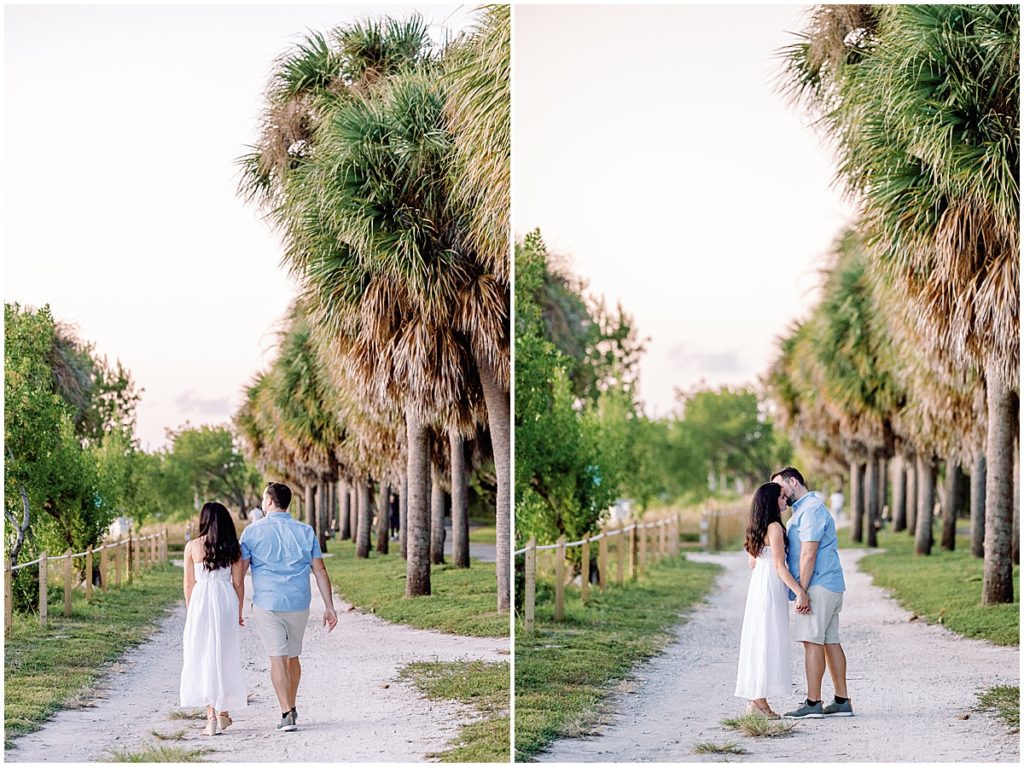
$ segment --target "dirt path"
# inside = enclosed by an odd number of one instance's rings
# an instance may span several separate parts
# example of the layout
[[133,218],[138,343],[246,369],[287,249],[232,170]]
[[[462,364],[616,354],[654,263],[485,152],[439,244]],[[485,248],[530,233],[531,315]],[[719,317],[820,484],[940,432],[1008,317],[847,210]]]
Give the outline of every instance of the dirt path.
[[[274,731],[279,715],[269,676],[269,664],[252,627],[242,630],[242,659],[249,686],[249,708],[232,712],[236,723],[225,733],[211,738],[202,734],[203,721],[169,719],[169,714],[177,709],[184,604],[175,608],[150,641],[130,652],[103,680],[91,707],[61,712],[40,731],[21,737],[4,755],[7,762],[66,762],[109,761],[111,751],[137,751],[153,744],[215,749],[205,759],[226,762],[323,762],[424,761],[431,753],[442,751],[463,723],[474,718],[472,710],[455,702],[426,700],[412,686],[396,680],[396,670],[414,661],[475,659],[508,661],[508,639],[460,637],[393,624],[354,610],[336,596],[339,624],[329,636],[319,622],[324,605],[314,584],[310,621],[304,641],[303,675],[298,702],[300,730],[291,734]],[[185,729],[185,741],[158,741],[151,731],[168,734]]]
[[[973,711],[978,691],[1002,684],[1019,684],[1019,650],[962,638],[942,628],[915,621],[856,567],[864,550],[843,550],[842,555],[848,585],[841,622],[841,633],[849,664],[849,687],[857,716],[800,722],[792,736],[774,739],[752,739],[723,729],[721,719],[744,712],[744,704],[733,696],[740,629],[749,574],[745,554],[691,555],[693,559],[724,565],[715,594],[676,629],[677,639],[663,654],[641,667],[610,703],[607,721],[596,738],[558,740],[538,760],[570,762],[721,761],[722,756],[699,756],[692,753],[695,742],[739,742],[749,753],[727,759],[747,761],[832,762],[975,761],[1019,762],[1019,739],[991,716]],[[802,654],[795,645],[792,651],[794,690],[789,700],[770,700],[776,711],[794,707],[805,695]],[[822,695],[831,697],[832,687],[827,675]]]

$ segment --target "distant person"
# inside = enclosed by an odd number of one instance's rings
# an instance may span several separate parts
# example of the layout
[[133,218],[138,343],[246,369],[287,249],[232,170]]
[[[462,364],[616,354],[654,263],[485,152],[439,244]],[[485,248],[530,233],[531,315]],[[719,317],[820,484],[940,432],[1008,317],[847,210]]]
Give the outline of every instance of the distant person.
[[390,530],[392,540],[398,540],[400,528],[400,504],[397,494],[391,493],[389,496]]
[[180,679],[180,706],[185,707],[207,707],[206,734],[211,736],[226,729],[232,722],[229,711],[247,707],[247,687],[243,678],[240,654],[240,631],[244,590],[244,574],[240,546],[230,514],[221,503],[205,503],[200,511],[199,535],[186,544],[184,551],[184,593],[187,611],[183,637],[183,666]]
[[267,485],[263,498],[264,520],[245,528],[240,541],[243,572],[251,565],[253,600],[252,622],[270,660],[271,680],[280,705],[281,718],[276,727],[278,731],[289,732],[297,729],[297,691],[301,677],[300,657],[311,604],[310,571],[314,575],[324,604],[323,623],[331,632],[337,623],[331,586],[315,531],[311,526],[292,518],[288,509],[293,494],[286,484],[273,482]]
[[256,507],[249,511],[249,523],[251,524],[256,522],[265,517],[265,515],[262,509],[258,507]]
[[741,634],[735,696],[747,699],[749,713],[760,713],[770,719],[779,719],[780,715],[770,708],[767,698],[788,696],[791,691],[791,672],[788,592],[790,588],[798,595],[798,604],[808,604],[808,597],[788,569],[786,558],[787,543],[781,515],[787,504],[780,485],[770,482],[758,487],[752,498],[745,545],[751,570]]
[[[779,485],[793,511],[787,527],[787,562],[791,574],[806,591],[810,604],[802,603],[798,595],[793,626],[794,638],[804,645],[807,698],[802,705],[784,715],[788,719],[819,718],[832,715],[852,717],[853,711],[847,688],[847,660],[839,637],[839,615],[842,609],[845,579],[838,551],[838,541],[834,520],[819,494],[808,491],[801,473],[793,467],[787,467],[773,474],[772,480]],[[821,689],[826,667],[832,679],[835,697],[828,705],[822,706]]]

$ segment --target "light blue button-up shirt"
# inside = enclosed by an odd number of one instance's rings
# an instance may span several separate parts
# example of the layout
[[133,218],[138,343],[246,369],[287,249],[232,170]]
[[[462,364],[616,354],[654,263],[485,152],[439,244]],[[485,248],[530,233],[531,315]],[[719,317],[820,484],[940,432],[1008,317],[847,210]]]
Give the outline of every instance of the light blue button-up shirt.
[[[838,541],[834,519],[817,492],[809,492],[793,504],[793,513],[787,527],[788,544],[787,565],[793,577],[799,581],[799,569],[801,542],[819,542],[813,573],[809,584],[800,584],[806,589],[813,585],[821,586],[833,592],[845,592],[845,581],[838,551]],[[790,590],[790,600],[795,599],[795,594]]]
[[246,527],[240,539],[242,558],[250,561],[252,571],[253,603],[264,610],[286,612],[307,610],[311,602],[310,573],[313,558],[323,558],[320,546],[313,527],[292,518],[288,512],[273,512]]

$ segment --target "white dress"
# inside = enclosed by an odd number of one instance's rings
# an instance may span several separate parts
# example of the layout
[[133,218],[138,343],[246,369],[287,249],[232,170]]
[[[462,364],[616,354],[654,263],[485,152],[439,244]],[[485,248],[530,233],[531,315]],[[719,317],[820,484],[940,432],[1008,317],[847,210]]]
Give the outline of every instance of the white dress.
[[751,700],[791,694],[791,672],[788,588],[779,577],[772,562],[770,547],[764,546],[751,573],[741,635],[735,696]]
[[189,603],[183,637],[183,651],[184,659],[180,682],[180,704],[184,707],[199,707],[212,706],[218,711],[232,711],[247,706],[247,689],[242,673],[240,653],[240,634],[238,622],[239,602],[231,581],[231,567],[225,567],[209,572],[202,563],[194,563],[196,581]]

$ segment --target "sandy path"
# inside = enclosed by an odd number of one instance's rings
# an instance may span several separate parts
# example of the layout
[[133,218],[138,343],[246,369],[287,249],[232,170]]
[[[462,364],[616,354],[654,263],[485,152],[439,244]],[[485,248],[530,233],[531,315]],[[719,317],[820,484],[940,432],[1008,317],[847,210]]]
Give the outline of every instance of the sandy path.
[[[723,729],[721,719],[743,712],[744,704],[733,696],[741,621],[749,573],[744,552],[691,557],[725,566],[713,596],[676,629],[677,640],[659,656],[636,670],[633,681],[611,699],[606,724],[596,738],[558,740],[539,759],[544,761],[583,762],[634,761],[721,761],[722,757],[693,755],[694,743],[736,741],[750,752],[728,760],[814,762],[986,761],[1019,762],[1019,739],[991,716],[973,711],[975,692],[1002,684],[1019,684],[1019,650],[962,638],[940,627],[907,621],[910,615],[855,566],[864,550],[843,550],[847,587],[840,631],[849,662],[848,683],[857,716],[799,722],[793,736],[774,739],[752,739]],[[805,695],[802,654],[795,643],[792,651],[794,690],[789,700],[770,700],[776,711],[794,707]],[[827,674],[822,694],[830,699],[833,690]]]
[[[185,728],[186,740],[165,745],[214,748],[206,760],[229,762],[320,762],[423,761],[433,752],[442,751],[463,723],[474,718],[471,708],[453,702],[425,700],[411,685],[396,681],[396,670],[414,661],[475,659],[508,661],[507,638],[470,638],[414,629],[348,609],[350,605],[335,596],[340,623],[330,635],[319,622],[324,607],[314,583],[310,620],[304,642],[303,677],[298,697],[299,731],[279,734],[274,729],[280,715],[269,677],[269,663],[251,626],[242,630],[242,659],[249,686],[249,708],[232,712],[235,723],[226,733],[211,738],[202,734],[203,721],[172,721],[167,716],[177,708],[184,604],[175,607],[150,641],[132,651],[104,678],[91,707],[61,712],[39,731],[17,739],[15,749],[5,752],[6,762],[65,762],[108,761],[111,751],[135,751],[158,743],[150,731],[167,734]],[[247,578],[247,597],[252,586]]]

